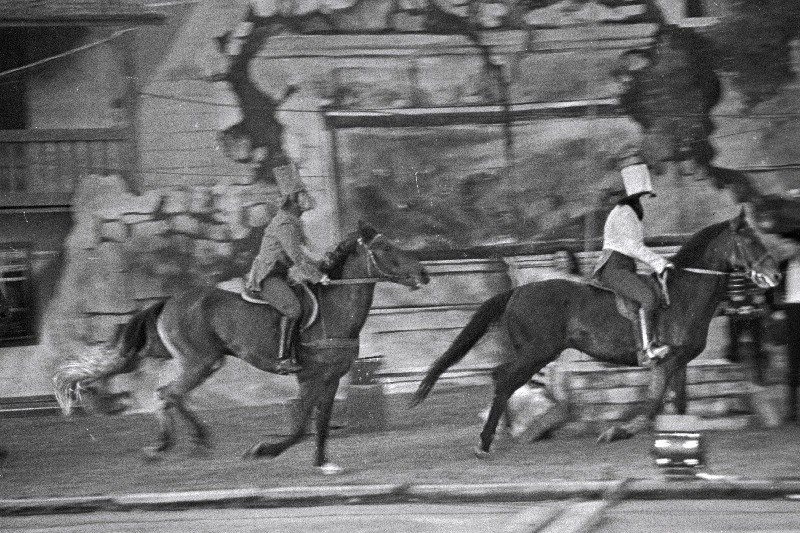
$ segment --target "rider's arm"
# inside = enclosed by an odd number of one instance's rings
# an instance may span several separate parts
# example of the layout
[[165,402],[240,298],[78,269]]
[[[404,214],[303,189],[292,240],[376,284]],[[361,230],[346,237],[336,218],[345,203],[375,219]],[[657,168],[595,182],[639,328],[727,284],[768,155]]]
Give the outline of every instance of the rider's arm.
[[276,227],[276,235],[282,246],[284,251],[293,263],[294,269],[293,271],[299,273],[301,278],[315,283],[320,282],[323,278],[323,274],[318,268],[314,259],[308,256],[304,250],[305,244],[305,237],[303,233],[302,226],[299,224],[287,221]]
[[636,259],[648,265],[660,275],[666,267],[669,261],[647,247],[644,243],[643,230],[641,222],[631,208],[620,209],[616,208],[610,214],[605,228],[606,240],[610,248]]

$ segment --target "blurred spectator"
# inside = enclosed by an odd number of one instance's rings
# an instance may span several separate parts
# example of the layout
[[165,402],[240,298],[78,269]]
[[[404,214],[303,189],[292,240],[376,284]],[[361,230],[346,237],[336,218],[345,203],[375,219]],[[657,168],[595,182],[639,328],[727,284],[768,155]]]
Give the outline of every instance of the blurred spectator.
[[[758,287],[745,273],[736,272],[729,276],[727,289],[728,299],[725,309],[725,314],[729,316],[729,341],[727,359],[734,363],[742,363],[743,356],[752,370],[752,376],[753,382],[759,385],[764,385],[769,361],[762,347],[763,332],[765,327],[765,319],[769,311],[767,291]],[[743,354],[743,334],[749,334],[751,341],[749,350]]]
[[789,386],[788,420],[797,422],[798,394],[798,388],[800,384],[800,254],[796,254],[788,260],[785,275],[785,294],[782,306],[786,313],[787,349],[789,372],[788,382]]

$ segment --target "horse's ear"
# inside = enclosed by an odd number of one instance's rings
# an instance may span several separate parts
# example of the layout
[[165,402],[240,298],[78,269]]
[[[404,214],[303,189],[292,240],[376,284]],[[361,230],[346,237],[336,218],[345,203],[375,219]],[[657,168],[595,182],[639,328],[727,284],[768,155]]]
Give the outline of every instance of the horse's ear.
[[360,236],[364,241],[368,243],[377,235],[377,231],[371,226],[362,220],[358,220],[358,231]]
[[743,206],[740,211],[739,215],[738,215],[731,220],[731,226],[734,231],[739,231],[747,227],[748,223],[747,213],[745,207]]

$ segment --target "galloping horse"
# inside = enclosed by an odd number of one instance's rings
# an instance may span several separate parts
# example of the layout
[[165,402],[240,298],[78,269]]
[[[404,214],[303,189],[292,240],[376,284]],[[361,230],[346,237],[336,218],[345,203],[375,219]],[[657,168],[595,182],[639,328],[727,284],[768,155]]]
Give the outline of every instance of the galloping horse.
[[[269,306],[246,302],[238,294],[214,288],[196,288],[175,295],[135,314],[118,336],[115,350],[85,356],[61,365],[54,376],[56,395],[67,414],[74,394],[114,375],[134,370],[145,357],[174,358],[179,369],[178,378],[158,390],[160,405],[157,413],[160,429],[158,444],[145,450],[151,457],[173,446],[174,413],[178,413],[190,424],[195,443],[209,447],[208,430],[185,404],[186,395],[220,368],[226,355],[237,357],[263,371],[272,372],[277,362],[279,331],[279,314]],[[297,357],[303,368],[297,375],[300,388],[300,407],[291,435],[275,443],[259,442],[245,454],[251,457],[275,457],[303,438],[313,409],[317,408],[315,465],[325,473],[337,473],[340,467],[328,462],[325,448],[334,398],[341,378],[347,373],[358,354],[358,335],[368,316],[376,281],[389,281],[415,289],[429,281],[428,273],[417,260],[395,247],[371,227],[359,223],[359,230],[350,235],[337,246],[327,269],[331,284],[314,287],[319,303],[318,318],[301,333]]]
[[[489,455],[497,425],[511,395],[537,372],[568,348],[575,348],[601,361],[637,367],[636,335],[632,323],[617,312],[614,294],[586,283],[563,280],[548,280],[528,284],[494,296],[482,304],[448,349],[430,367],[412,400],[412,407],[424,400],[442,373],[465,356],[493,322],[501,320],[511,348],[506,354],[506,360],[494,370],[495,395],[476,453],[480,458]],[[754,282],[763,288],[776,286],[780,278],[778,268],[742,212],[738,217],[702,229],[688,240],[671,260],[676,268],[666,283],[671,304],[658,310],[654,324],[658,339],[671,347],[669,355],[652,369],[647,405],[624,424],[615,425],[603,432],[598,440],[607,442],[629,437],[647,427],[660,408],[669,378],[704,350],[710,322],[725,295],[726,273],[739,269],[746,271]]]

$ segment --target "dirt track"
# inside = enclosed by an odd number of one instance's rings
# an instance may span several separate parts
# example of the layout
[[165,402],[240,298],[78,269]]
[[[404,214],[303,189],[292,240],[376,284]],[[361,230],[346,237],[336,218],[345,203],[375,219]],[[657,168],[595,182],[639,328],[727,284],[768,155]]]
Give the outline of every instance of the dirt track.
[[[241,460],[241,453],[258,440],[288,430],[288,415],[255,408],[201,412],[213,432],[215,447],[205,456],[194,456],[183,426],[180,444],[161,462],[144,462],[141,448],[151,442],[156,423],[149,414],[120,417],[82,416],[73,418],[51,417],[0,420],[1,444],[12,453],[0,470],[0,498],[18,498],[233,488],[388,483],[456,483],[643,478],[660,478],[649,454],[653,434],[644,434],[628,441],[607,445],[596,445],[593,438],[560,437],[534,444],[520,444],[504,436],[497,441],[493,458],[481,462],[472,455],[480,427],[477,414],[490,398],[486,387],[437,391],[417,409],[406,410],[404,396],[391,396],[389,430],[370,434],[352,434],[345,429],[333,429],[329,447],[331,459],[347,469],[337,477],[321,477],[311,467],[313,440],[306,440],[275,460]],[[712,472],[751,478],[800,478],[800,427],[794,425],[772,430],[708,433],[709,461]],[[341,412],[333,421],[342,421]]]

